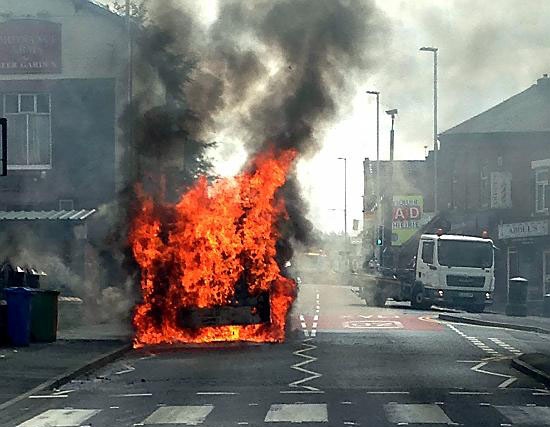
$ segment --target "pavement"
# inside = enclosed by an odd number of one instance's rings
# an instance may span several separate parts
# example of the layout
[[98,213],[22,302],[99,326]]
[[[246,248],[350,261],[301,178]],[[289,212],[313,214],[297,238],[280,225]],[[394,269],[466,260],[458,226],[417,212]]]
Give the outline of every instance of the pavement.
[[244,344],[147,348],[131,351],[88,376],[79,377],[42,398],[26,398],[0,412],[0,425],[8,427],[85,426],[95,427],[156,425],[253,426],[285,425],[321,426],[467,425],[471,426],[550,425],[550,391],[542,382],[513,368],[510,362],[524,354],[550,354],[550,336],[539,333],[441,321],[436,310],[416,311],[405,305],[392,303],[380,308],[368,307],[346,286],[303,284],[292,312],[290,338],[283,344],[255,345]]
[[546,334],[550,334],[550,318],[530,316],[523,317],[509,316],[504,314],[485,312],[487,313],[469,313],[462,312],[458,313],[443,313],[439,315],[439,319],[452,322],[465,323],[487,326],[491,326],[511,329],[535,332]]
[[81,377],[111,362],[131,349],[131,329],[119,323],[83,324],[83,315],[72,316],[82,308],[82,301],[61,302],[59,308],[59,321],[58,340],[53,343],[33,343],[29,346],[15,348],[6,346],[0,347],[0,412],[20,401],[28,399],[37,399],[55,394],[55,389],[77,377]]

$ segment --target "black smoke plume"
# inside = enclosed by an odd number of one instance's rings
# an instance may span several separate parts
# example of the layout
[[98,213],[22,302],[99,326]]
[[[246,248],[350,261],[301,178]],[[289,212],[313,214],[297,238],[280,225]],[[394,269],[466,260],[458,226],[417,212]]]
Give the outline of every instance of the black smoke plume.
[[[319,147],[323,131],[337,116],[340,108],[350,96],[357,78],[363,78],[373,64],[372,48],[385,30],[385,21],[370,0],[296,0],[220,1],[216,20],[206,25],[198,19],[197,1],[152,0],[135,9],[134,99],[120,120],[131,149],[126,153],[127,185],[120,198],[124,213],[110,241],[126,243],[126,228],[134,216],[134,184],[139,181],[154,198],[161,194],[173,201],[194,182],[198,175],[209,175],[212,170],[207,156],[212,147],[211,141],[228,132],[246,147],[250,155],[270,148],[275,150],[294,149],[303,157],[313,155]],[[278,194],[285,199],[289,217],[278,225],[282,236],[277,246],[277,256],[280,266],[292,257],[292,240],[311,244],[313,226],[306,217],[308,208],[301,196],[298,180],[293,174]],[[136,272],[129,249],[124,245],[130,271]],[[232,150],[223,140],[217,146],[223,153]]]
[[[385,30],[384,20],[371,1],[321,0],[234,1],[226,0],[220,2],[216,20],[209,25],[198,23],[194,2],[157,0],[148,3],[148,16],[158,34],[153,39],[156,43],[142,44],[140,56],[148,63],[147,69],[155,69],[167,92],[185,100],[185,111],[192,112],[192,118],[150,114],[145,115],[146,125],[137,130],[144,144],[138,146],[138,156],[162,158],[163,153],[173,156],[172,141],[185,142],[186,138],[196,140],[217,134],[229,121],[229,126],[246,146],[251,154],[272,147],[283,149],[291,148],[306,156],[315,153],[323,127],[335,119],[339,106],[350,93],[351,84],[359,75],[368,71],[373,62],[368,50]],[[290,254],[288,241],[291,237],[306,243],[312,227],[305,217],[307,206],[301,197],[298,183],[292,176],[281,192],[287,203],[290,221],[282,227],[285,243],[281,243],[281,251]],[[182,136],[153,135],[146,129],[172,129],[166,119],[182,127]]]

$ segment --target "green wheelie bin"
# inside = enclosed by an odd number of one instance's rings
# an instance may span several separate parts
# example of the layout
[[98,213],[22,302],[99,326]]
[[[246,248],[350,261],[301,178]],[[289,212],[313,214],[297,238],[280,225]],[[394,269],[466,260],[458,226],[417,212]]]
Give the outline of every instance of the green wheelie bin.
[[33,289],[31,301],[31,341],[38,342],[55,342],[57,337],[58,315],[58,300],[59,292],[51,290]]

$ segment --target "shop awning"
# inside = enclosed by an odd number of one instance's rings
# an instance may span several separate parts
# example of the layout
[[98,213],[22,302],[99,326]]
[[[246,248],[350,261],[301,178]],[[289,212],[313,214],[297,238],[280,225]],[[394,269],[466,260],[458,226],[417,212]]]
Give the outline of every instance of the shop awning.
[[0,211],[0,221],[34,221],[38,220],[55,221],[84,221],[98,211],[95,209],[83,209],[81,210],[62,210],[40,211]]

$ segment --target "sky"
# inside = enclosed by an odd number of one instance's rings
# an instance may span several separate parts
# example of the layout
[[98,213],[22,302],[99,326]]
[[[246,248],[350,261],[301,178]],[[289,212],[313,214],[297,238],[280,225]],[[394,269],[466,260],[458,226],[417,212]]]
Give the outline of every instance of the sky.
[[336,157],[348,157],[348,229],[352,219],[361,219],[363,183],[362,159],[366,157],[376,160],[376,104],[374,96],[365,94],[366,90],[380,90],[381,114],[380,132],[381,160],[389,159],[389,138],[390,118],[383,111],[397,107],[395,159],[423,159],[426,148],[433,148],[433,53],[418,51],[421,46],[438,46],[438,132],[442,132],[529,87],[544,73],[550,72],[547,24],[550,20],[550,1],[517,1],[500,0],[492,2],[467,0],[453,1],[418,0],[414,1],[380,0],[376,5],[385,12],[390,24],[391,34],[382,54],[387,60],[363,80],[357,82],[356,96],[350,102],[350,109],[340,120],[332,125],[324,140],[323,148],[315,158],[301,165],[301,181],[311,206],[311,217],[321,229],[338,232],[343,230],[343,212],[328,210],[343,207],[343,166]]
[[[442,132],[529,87],[544,73],[550,72],[550,46],[547,28],[550,21],[550,0],[500,0],[491,2],[480,0],[372,0],[385,18],[385,30],[375,39],[377,44],[364,47],[373,51],[373,64],[362,76],[350,75],[355,94],[339,98],[339,116],[329,123],[322,123],[316,133],[322,144],[316,155],[299,161],[298,174],[304,196],[309,202],[309,217],[319,229],[329,232],[342,232],[344,225],[344,163],[339,157],[347,157],[348,230],[354,219],[362,219],[363,158],[376,159],[376,104],[374,96],[365,94],[367,90],[380,90],[380,144],[382,161],[389,158],[389,135],[390,119],[383,111],[397,107],[395,159],[423,159],[427,148],[433,148],[433,53],[418,51],[421,46],[434,46],[438,48],[438,123],[438,131]],[[225,130],[221,129],[215,139],[224,143],[213,155],[218,173],[225,175],[236,174],[247,156],[238,140],[232,139],[231,126]],[[218,0],[202,0],[194,4],[202,22],[207,25],[217,20]]]

